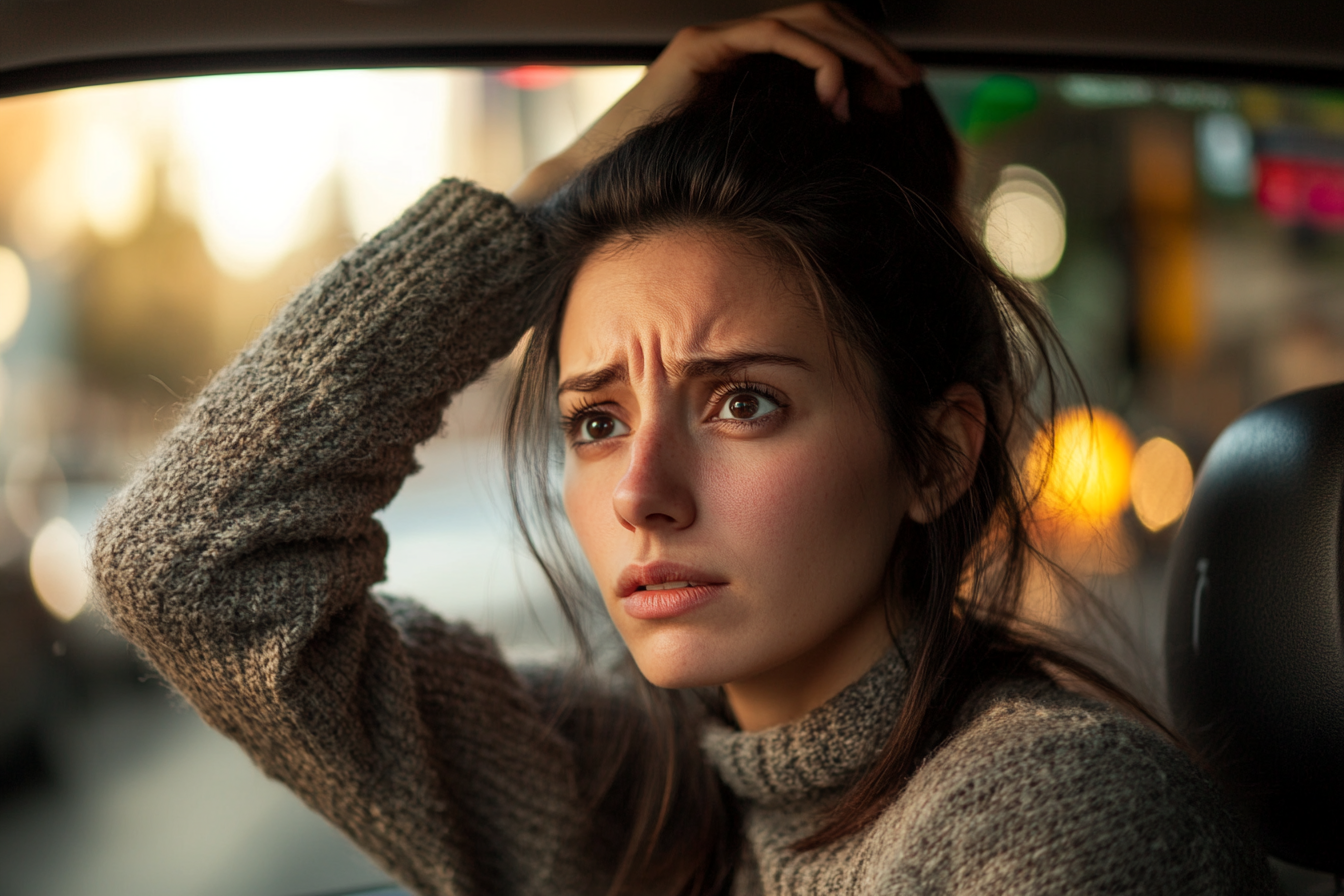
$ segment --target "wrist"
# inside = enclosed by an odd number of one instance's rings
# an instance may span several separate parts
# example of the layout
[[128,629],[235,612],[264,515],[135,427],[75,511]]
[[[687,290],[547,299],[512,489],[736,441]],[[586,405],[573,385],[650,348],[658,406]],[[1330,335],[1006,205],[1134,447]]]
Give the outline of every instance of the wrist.
[[564,153],[541,162],[528,171],[507,194],[510,200],[520,208],[530,208],[541,204],[572,176],[581,167],[570,160]]

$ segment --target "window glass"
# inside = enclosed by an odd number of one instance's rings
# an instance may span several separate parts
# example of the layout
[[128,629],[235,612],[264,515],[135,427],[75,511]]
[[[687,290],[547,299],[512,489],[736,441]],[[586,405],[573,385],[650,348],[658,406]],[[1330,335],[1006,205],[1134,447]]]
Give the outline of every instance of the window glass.
[[[531,165],[561,148],[640,76],[641,68],[524,68],[354,71],[226,76],[100,87],[0,100],[0,628],[0,887],[14,892],[297,894],[378,882],[382,875],[282,788],[259,775],[236,748],[204,727],[88,608],[83,556],[96,513],[192,395],[316,271],[386,224],[439,178],[455,174],[504,191]],[[1137,676],[1158,677],[1164,559],[1188,499],[1191,475],[1218,432],[1248,407],[1285,392],[1344,379],[1344,94],[1286,87],[1076,74],[1050,77],[936,70],[930,85],[967,147],[966,200],[999,263],[1028,282],[1061,330],[1098,412],[1091,420],[1067,407],[1053,425],[1055,465],[1027,464],[1044,481],[1038,531],[1050,554],[1115,606],[1138,629]],[[422,447],[419,478],[381,514],[392,540],[385,588],[494,632],[515,658],[556,657],[567,643],[543,582],[514,537],[498,456],[499,413],[508,377],[499,372],[453,401],[444,435]],[[1049,589],[1033,590],[1032,612],[1059,621]],[[1051,436],[1038,436],[1030,451],[1043,458]]]

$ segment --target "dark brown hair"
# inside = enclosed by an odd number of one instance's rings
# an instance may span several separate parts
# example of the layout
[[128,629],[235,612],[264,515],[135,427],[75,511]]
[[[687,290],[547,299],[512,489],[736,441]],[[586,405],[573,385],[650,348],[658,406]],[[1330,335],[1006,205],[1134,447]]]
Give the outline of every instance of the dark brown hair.
[[[587,654],[582,625],[589,612],[604,613],[586,572],[568,544],[552,476],[561,455],[556,418],[557,340],[568,288],[585,259],[614,239],[638,239],[672,229],[697,228],[729,233],[763,247],[811,288],[836,345],[856,360],[898,461],[924,481],[935,484],[958,458],[929,422],[930,414],[953,384],[968,383],[985,398],[987,433],[970,488],[926,526],[906,521],[890,556],[887,610],[891,630],[917,625],[924,636],[910,663],[910,684],[902,715],[877,760],[798,849],[814,849],[865,828],[895,799],[922,759],[950,733],[956,713],[977,688],[991,682],[1061,670],[1151,720],[1144,708],[1104,676],[1022,623],[1020,609],[1029,564],[1041,558],[1032,543],[1029,516],[1032,488],[1020,477],[1018,440],[1056,407],[1061,370],[1077,384],[1046,314],[1027,291],[993,264],[959,204],[961,161],[957,143],[924,85],[902,91],[899,113],[877,113],[855,104],[851,122],[839,122],[816,101],[810,72],[779,57],[758,55],[709,80],[692,102],[635,133],[580,174],[535,214],[550,249],[541,289],[542,313],[521,362],[507,434],[511,487],[519,520]],[[608,810],[628,813],[629,827],[611,837],[617,870],[614,887],[689,894],[724,891],[729,883],[739,835],[731,801],[697,754],[694,717],[706,711],[699,696],[655,689],[632,669],[631,700],[643,708],[570,718],[562,724],[588,726],[585,740],[611,751],[592,762],[595,815]]]

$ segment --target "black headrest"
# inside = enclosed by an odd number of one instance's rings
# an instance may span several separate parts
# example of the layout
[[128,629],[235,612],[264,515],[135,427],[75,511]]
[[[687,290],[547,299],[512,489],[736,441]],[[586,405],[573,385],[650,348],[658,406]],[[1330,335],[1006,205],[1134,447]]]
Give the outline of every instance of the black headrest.
[[1170,697],[1177,727],[1201,752],[1234,795],[1241,799],[1269,852],[1292,863],[1338,874],[1344,872],[1344,600],[1341,595],[1341,539],[1344,535],[1344,384],[1289,395],[1246,413],[1218,438],[1202,467],[1190,508],[1174,545],[1170,568],[1166,650]]

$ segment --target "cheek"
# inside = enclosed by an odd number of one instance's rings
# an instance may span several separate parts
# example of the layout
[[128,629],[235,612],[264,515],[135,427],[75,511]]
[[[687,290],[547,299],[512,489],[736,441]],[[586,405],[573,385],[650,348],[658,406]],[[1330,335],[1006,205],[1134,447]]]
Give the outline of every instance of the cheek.
[[713,470],[702,498],[709,519],[715,519],[726,544],[769,560],[780,575],[835,575],[837,567],[847,567],[856,561],[884,563],[907,504],[899,479],[889,473],[887,460],[875,452],[870,457],[828,439],[789,445],[739,464],[727,459]]

